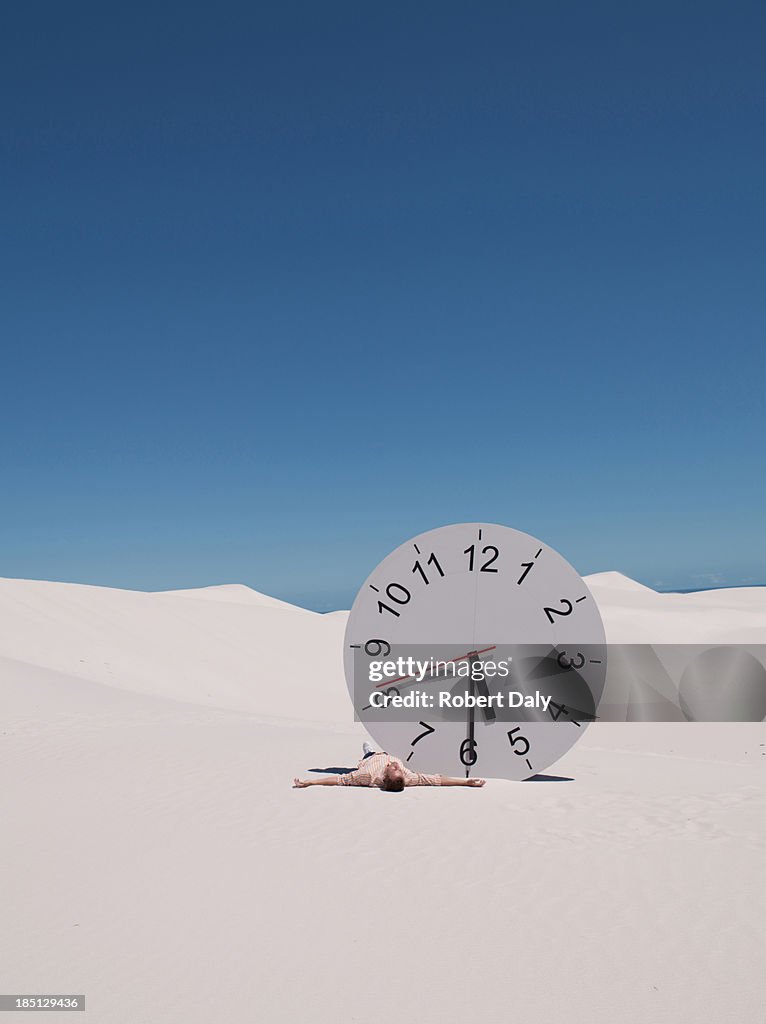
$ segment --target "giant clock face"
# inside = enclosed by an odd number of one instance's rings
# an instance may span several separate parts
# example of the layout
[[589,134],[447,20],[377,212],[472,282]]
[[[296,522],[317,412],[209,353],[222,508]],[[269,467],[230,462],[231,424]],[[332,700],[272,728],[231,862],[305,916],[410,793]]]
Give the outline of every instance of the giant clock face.
[[[538,539],[509,527],[486,524],[458,524],[429,531],[405,543],[384,559],[364,583],[352,607],[344,640],[344,661],[347,683],[358,714],[379,748],[401,758],[411,770],[463,777],[468,775],[525,779],[545,770],[567,751],[583,733],[601,695],[606,671],[605,632],[598,609],[583,579],[562,556]],[[503,650],[517,650],[513,676],[527,696],[539,690],[555,696],[546,710],[520,711],[513,721],[480,709],[443,713],[417,709],[397,718],[359,698],[369,683],[364,671],[369,660],[391,652],[432,649],[452,651],[457,662],[463,649],[473,662]],[[396,693],[406,693],[407,680],[396,683]],[[545,654],[524,654],[534,649]]]

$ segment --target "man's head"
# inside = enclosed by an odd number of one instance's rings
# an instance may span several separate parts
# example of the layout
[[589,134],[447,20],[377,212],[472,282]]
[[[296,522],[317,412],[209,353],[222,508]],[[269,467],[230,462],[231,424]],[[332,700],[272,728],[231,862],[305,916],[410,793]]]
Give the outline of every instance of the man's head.
[[381,778],[380,788],[385,791],[392,792],[400,792],[405,788],[404,779],[404,774],[401,767],[394,763],[388,763],[383,771]]

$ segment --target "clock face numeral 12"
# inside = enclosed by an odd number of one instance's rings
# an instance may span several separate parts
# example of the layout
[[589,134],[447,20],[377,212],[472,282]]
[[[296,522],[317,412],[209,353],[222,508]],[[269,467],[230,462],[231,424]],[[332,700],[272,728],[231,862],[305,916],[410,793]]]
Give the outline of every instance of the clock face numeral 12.
[[[455,645],[472,661],[486,661],[496,649],[509,645],[538,645],[549,654],[524,669],[543,691],[546,679],[555,676],[565,696],[557,694],[544,711],[530,713],[529,720],[506,721],[489,709],[446,718],[415,711],[411,721],[383,717],[367,700],[358,705],[360,717],[380,748],[402,758],[413,771],[523,779],[543,771],[558,760],[581,736],[603,688],[606,669],[605,634],[599,611],[582,578],[562,556],[533,536],[503,525],[459,524],[432,530],[403,544],[384,559],[360,589],[349,616],[344,645],[344,665],[350,693],[354,700],[354,659],[382,661],[404,646]],[[412,679],[386,679],[378,691],[390,694],[406,693]],[[487,683],[480,674],[471,691],[486,696]],[[454,681],[432,681],[435,688],[448,691]]]

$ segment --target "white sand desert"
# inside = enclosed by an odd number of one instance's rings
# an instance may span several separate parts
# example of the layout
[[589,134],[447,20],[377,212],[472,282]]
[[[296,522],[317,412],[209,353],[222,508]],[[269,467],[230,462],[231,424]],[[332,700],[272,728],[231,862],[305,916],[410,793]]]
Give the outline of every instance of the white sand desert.
[[[398,796],[343,788],[291,789],[291,779],[311,766],[355,762],[364,731],[351,720],[340,656],[346,615],[309,613],[239,586],[150,594],[66,584],[0,580],[2,907],[1,991],[86,993],[87,1019],[97,1024],[179,1024],[295,1021],[325,1024],[522,1020],[534,1024],[748,1024],[765,1020],[766,730],[762,724],[596,724],[551,772],[575,781],[514,783],[491,780],[484,789],[410,790]],[[613,642],[766,642],[766,588],[660,595],[614,572],[587,578]]]

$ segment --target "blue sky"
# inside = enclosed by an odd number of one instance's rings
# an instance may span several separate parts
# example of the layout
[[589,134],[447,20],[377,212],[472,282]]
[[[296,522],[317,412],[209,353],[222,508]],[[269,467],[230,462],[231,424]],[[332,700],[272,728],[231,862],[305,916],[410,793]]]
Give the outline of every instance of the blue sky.
[[582,574],[614,568],[652,585],[674,587],[766,581],[764,343],[764,8],[757,4],[453,4],[68,4],[37,2],[6,9],[0,47],[2,176],[0,574],[153,589],[238,582],[321,610],[349,605],[361,580],[392,547],[422,530],[460,520],[500,522],[531,532],[562,552]]

